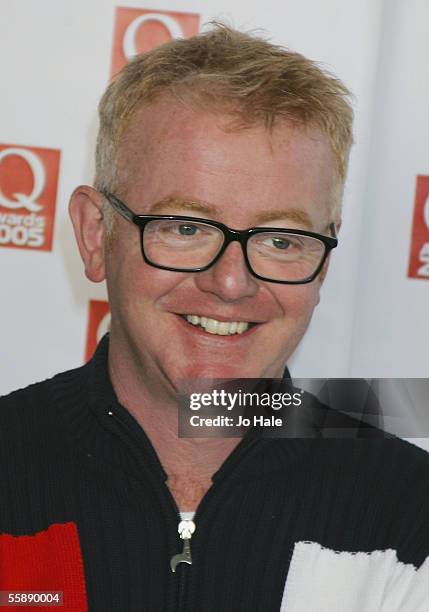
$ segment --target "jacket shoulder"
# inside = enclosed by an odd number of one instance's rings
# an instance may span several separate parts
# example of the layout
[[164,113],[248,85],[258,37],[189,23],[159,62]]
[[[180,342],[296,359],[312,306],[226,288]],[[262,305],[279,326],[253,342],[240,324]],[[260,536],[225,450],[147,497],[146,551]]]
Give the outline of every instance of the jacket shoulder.
[[22,444],[30,442],[34,439],[44,438],[58,424],[59,414],[59,398],[62,389],[74,386],[78,389],[83,383],[85,366],[60,373],[51,378],[44,381],[31,384],[24,388],[16,390],[0,398],[0,447],[2,442],[16,440]]

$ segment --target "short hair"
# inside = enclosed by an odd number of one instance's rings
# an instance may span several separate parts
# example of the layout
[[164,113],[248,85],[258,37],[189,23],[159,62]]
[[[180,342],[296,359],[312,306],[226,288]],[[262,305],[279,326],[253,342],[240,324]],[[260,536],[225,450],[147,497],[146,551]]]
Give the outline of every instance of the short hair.
[[120,185],[118,158],[121,142],[133,118],[140,109],[164,96],[169,96],[213,112],[220,112],[232,115],[234,128],[241,129],[262,123],[271,130],[282,118],[305,127],[317,127],[327,137],[335,160],[336,182],[331,213],[338,221],[350,150],[353,140],[352,131],[353,113],[350,101],[350,93],[342,82],[302,55],[271,43],[252,34],[243,33],[215,22],[212,29],[188,39],[176,39],[135,57],[117,74],[109,85],[99,104],[100,125],[97,142],[95,187],[100,190],[116,191]]

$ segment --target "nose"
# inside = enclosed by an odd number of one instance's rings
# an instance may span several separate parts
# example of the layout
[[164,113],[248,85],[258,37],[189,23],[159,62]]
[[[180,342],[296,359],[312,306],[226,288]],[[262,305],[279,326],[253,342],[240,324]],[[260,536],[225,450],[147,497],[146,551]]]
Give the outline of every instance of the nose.
[[255,295],[258,289],[258,283],[256,278],[252,276],[246,265],[246,264],[240,243],[234,242],[229,244],[225,251],[217,262],[206,271],[195,274],[195,281],[198,288],[202,291],[211,293],[217,296],[226,302],[231,302]]

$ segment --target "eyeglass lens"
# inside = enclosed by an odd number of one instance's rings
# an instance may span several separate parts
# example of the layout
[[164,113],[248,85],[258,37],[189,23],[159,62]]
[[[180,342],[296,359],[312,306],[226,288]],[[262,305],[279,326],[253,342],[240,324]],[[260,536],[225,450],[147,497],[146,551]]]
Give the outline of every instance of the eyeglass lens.
[[[224,234],[219,228],[200,222],[162,219],[150,221],[145,227],[143,247],[147,258],[156,265],[178,269],[194,269],[207,267],[216,257],[224,244]],[[252,235],[247,242],[247,252],[250,265],[256,274],[274,280],[297,281],[305,279],[316,271],[325,253],[325,244],[316,238],[280,231],[276,232],[268,231]]]

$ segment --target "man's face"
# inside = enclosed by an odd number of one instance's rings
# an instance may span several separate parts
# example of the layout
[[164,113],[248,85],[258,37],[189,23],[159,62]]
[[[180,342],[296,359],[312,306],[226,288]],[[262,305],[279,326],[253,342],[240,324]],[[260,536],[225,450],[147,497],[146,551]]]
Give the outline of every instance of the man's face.
[[[280,377],[285,364],[304,334],[319,298],[320,279],[305,285],[281,285],[255,279],[247,270],[239,242],[231,243],[217,264],[204,272],[181,273],[156,269],[142,260],[138,227],[117,216],[117,234],[112,247],[106,255],[106,273],[112,313],[111,345],[119,347],[122,353],[146,380],[175,386],[182,378]],[[333,172],[332,154],[325,138],[316,130],[304,132],[288,123],[279,124],[270,134],[263,125],[239,131],[225,131],[231,118],[189,109],[169,101],[161,101],[141,111],[133,122],[121,151],[121,166],[124,170],[125,184],[117,194],[137,214],[180,214],[217,220],[237,230],[256,226],[301,228],[327,234],[328,210]],[[225,322],[257,322],[255,326],[241,334],[225,335],[212,334],[186,321],[185,315],[197,315]]]

